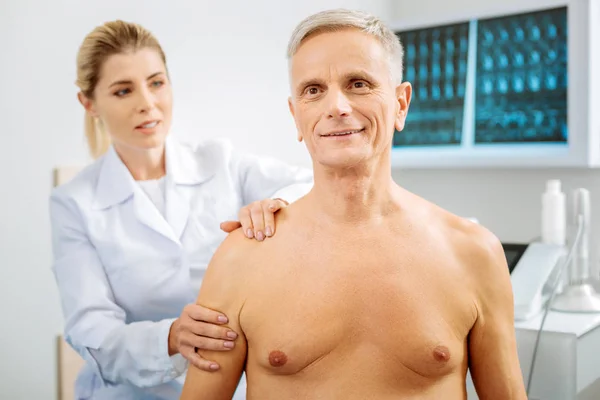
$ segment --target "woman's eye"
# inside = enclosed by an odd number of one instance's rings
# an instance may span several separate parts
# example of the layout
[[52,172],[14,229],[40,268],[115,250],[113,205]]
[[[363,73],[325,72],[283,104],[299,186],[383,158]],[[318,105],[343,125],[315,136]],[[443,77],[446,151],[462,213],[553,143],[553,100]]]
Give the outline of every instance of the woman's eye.
[[129,89],[124,89],[117,91],[115,94],[115,95],[121,97],[119,96],[123,96],[129,93]]
[[159,87],[163,85],[163,82],[161,81],[156,81],[151,84],[155,87]]
[[365,83],[361,81],[357,81],[359,82],[354,82],[354,88],[360,88],[358,89],[366,87]]

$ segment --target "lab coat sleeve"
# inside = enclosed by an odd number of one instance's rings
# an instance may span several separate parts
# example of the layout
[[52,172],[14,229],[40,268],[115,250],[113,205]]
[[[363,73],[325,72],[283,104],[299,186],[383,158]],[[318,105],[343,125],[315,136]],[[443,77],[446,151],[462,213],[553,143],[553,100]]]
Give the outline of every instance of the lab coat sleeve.
[[255,201],[271,198],[280,198],[290,203],[294,202],[308,193],[311,189],[313,185],[313,174],[311,169],[291,165],[277,159],[265,157],[259,157],[255,155],[236,153],[232,158],[234,173],[237,173],[242,192],[243,202],[246,205]]
[[170,327],[174,319],[167,319],[156,322],[149,321],[125,323],[125,311],[116,304],[110,285],[98,254],[86,234],[84,224],[76,206],[67,196],[52,195],[50,202],[50,213],[54,259],[52,267],[59,290],[65,321],[64,335],[66,340],[84,359],[87,363],[93,366],[102,378],[105,385],[128,383],[138,387],[154,386],[172,380],[185,372],[187,364],[181,355],[168,356],[168,338]]

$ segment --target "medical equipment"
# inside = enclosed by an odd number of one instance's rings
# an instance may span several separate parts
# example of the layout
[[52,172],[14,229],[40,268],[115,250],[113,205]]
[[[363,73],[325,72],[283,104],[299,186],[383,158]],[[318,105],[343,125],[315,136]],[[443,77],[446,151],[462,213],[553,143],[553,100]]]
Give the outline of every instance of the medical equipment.
[[527,320],[539,314],[549,299],[553,278],[556,274],[557,266],[565,256],[566,252],[565,246],[549,243],[534,242],[529,244],[503,244],[505,253],[511,274],[515,311],[515,320]]
[[[503,244],[510,272],[514,295],[515,313],[515,321],[528,320],[537,315],[548,301],[553,292],[557,292],[557,297],[551,306],[554,311],[600,313],[600,297],[589,282],[590,274],[589,246],[590,236],[590,195],[588,190],[581,188],[575,190],[572,199],[571,216],[572,226],[577,232],[581,231],[580,238],[571,242],[570,246],[574,254],[573,259],[568,265],[568,272],[556,267],[562,263],[567,250],[562,237],[564,229],[565,205],[558,180],[548,180],[546,192],[542,196],[542,241],[529,244]],[[568,276],[564,279],[560,278],[554,291],[554,282],[557,274]]]
[[565,197],[561,190],[561,182],[555,178],[546,182],[546,189],[541,198],[541,241],[525,245],[507,244],[503,245],[509,268],[514,295],[515,313],[515,320],[528,320],[539,313],[548,300],[551,287],[548,283],[553,282],[551,278],[557,274],[557,266],[566,253],[566,230]]
[[583,312],[600,313],[600,297],[589,282],[590,274],[589,246],[590,236],[590,195],[588,190],[582,188],[575,190],[573,205],[573,214],[581,224],[581,238],[576,245],[575,250],[575,257],[569,267],[568,283],[552,305],[553,310],[565,312]]
[[[567,248],[551,240],[544,243],[535,242],[528,245],[504,245],[505,253],[510,270],[515,302],[515,321],[521,321],[531,319],[543,310],[543,315],[536,335],[526,388],[528,396],[530,392],[541,335],[550,310],[572,312],[600,312],[600,298],[588,281],[590,276],[589,259],[590,209],[589,191],[581,188],[574,191],[572,213],[574,221],[575,234]],[[564,274],[568,274],[568,281],[566,287],[561,286]],[[548,181],[555,194],[558,183],[554,181]],[[563,216],[563,210],[554,210],[559,216]]]
[[541,335],[548,313],[550,310],[561,281],[562,274],[572,260],[575,250],[580,242],[584,228],[583,217],[578,214],[577,225],[577,233],[566,257],[557,270],[557,274],[554,278],[551,286],[552,288],[550,292],[546,303],[543,317],[538,331],[536,337],[531,364],[529,369],[528,382],[526,388],[527,397],[529,397],[529,393],[533,376],[539,343]]
[[579,214],[576,235],[568,250],[566,246],[549,243],[534,242],[529,244],[503,244],[505,254],[511,277],[514,301],[514,317],[516,321],[523,321],[528,320],[544,312],[541,324],[536,337],[526,390],[529,395],[541,333],[547,316],[555,296],[560,287],[562,275],[571,261],[580,241],[584,228],[583,217]]

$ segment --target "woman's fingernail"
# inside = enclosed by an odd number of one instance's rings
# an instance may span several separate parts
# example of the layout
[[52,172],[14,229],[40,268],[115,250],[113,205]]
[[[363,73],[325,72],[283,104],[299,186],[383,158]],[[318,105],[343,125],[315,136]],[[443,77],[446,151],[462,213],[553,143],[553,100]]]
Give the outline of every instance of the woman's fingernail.
[[265,239],[265,237],[262,231],[259,231],[257,234],[257,238],[260,242],[261,241]]
[[216,370],[220,368],[219,367],[217,364],[213,363],[210,365],[210,369],[212,370]]
[[218,317],[218,321],[222,323],[227,323],[228,321],[227,317],[221,315],[219,316]]
[[254,234],[253,236],[253,232],[252,229],[248,229],[246,233],[247,237],[249,238],[253,238]]
[[272,231],[271,227],[267,227],[265,231],[266,232],[266,236],[269,237],[273,236],[272,235]]
[[234,342],[230,341],[225,341],[224,343],[224,347],[229,348],[233,348],[234,346]]
[[227,333],[227,337],[231,339],[236,339],[237,337],[237,333],[231,331]]

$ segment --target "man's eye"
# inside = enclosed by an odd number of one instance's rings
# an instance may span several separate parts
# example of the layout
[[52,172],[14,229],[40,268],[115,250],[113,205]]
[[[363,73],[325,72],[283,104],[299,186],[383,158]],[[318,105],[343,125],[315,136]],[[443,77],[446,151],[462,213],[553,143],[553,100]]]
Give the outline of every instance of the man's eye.
[[362,88],[366,87],[366,86],[365,82],[359,81],[356,82],[355,81],[353,85],[355,89],[356,88],[360,88],[358,89]]
[[315,87],[310,87],[312,88],[308,88],[307,93],[313,95],[319,94],[318,93],[318,89]]

